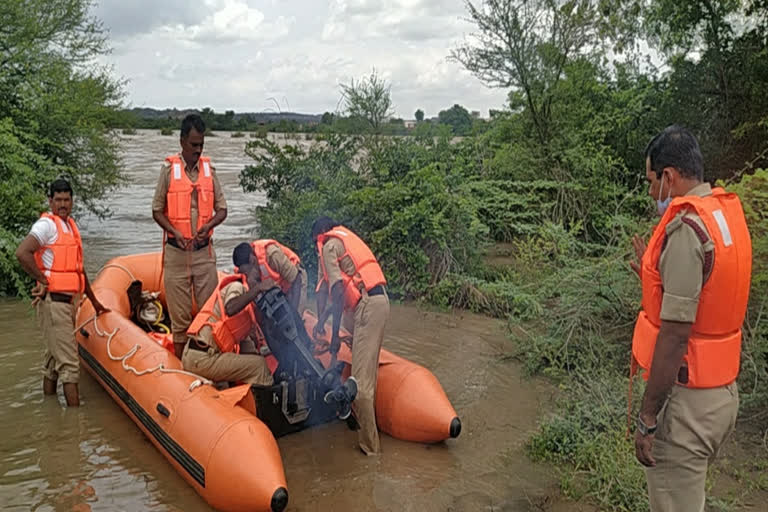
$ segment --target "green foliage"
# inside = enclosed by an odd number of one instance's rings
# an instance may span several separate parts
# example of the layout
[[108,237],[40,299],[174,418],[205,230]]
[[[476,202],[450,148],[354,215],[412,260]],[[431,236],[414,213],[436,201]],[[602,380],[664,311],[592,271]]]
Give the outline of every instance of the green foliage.
[[450,126],[455,135],[465,135],[469,133],[472,128],[473,119],[468,111],[463,107],[455,103],[451,108],[439,112],[438,117],[440,123]]
[[604,45],[600,37],[600,16],[595,2],[578,1],[562,2],[554,0],[491,0],[479,3],[466,0],[468,15],[478,28],[473,38],[451,52],[451,58],[460,63],[487,85],[513,89],[514,97],[510,103],[513,110],[524,106],[523,112],[531,123],[532,132],[540,144],[547,144],[550,137],[550,124],[553,120],[552,107],[557,98],[552,92],[564,75],[564,68],[570,58],[598,50]]
[[0,17],[3,21],[3,29],[0,33],[0,145],[2,149],[2,224],[0,228],[0,294],[25,293],[26,278],[15,263],[15,247],[45,207],[46,184],[60,175],[72,183],[77,203],[100,215],[108,213],[97,201],[115,189],[123,181],[118,154],[118,138],[106,129],[115,122],[121,99],[121,84],[110,77],[106,70],[93,63],[94,58],[108,51],[100,24],[88,14],[89,2],[84,0],[8,0],[0,3]]
[[615,391],[626,387],[626,379],[595,372],[582,375],[584,379],[574,379],[568,387],[567,398],[559,400],[559,412],[546,420],[539,431],[529,441],[528,450],[533,459],[553,462],[561,476],[561,486],[566,495],[578,499],[588,496],[605,510],[628,511],[644,511],[648,508],[644,472],[635,459],[633,445],[625,438],[626,424],[626,396]]
[[0,181],[3,185],[0,189],[0,216],[3,220],[0,231],[0,295],[12,295],[25,292],[27,281],[25,275],[18,266],[15,255],[16,248],[24,235],[47,205],[43,191],[48,183],[58,174],[58,168],[47,159],[36,153],[24,143],[25,134],[16,128],[11,118],[0,119],[0,152],[3,156],[0,160]]
[[449,272],[470,266],[476,262],[487,234],[487,228],[477,216],[477,201],[471,196],[458,167],[447,164],[462,151],[461,147],[451,146],[446,139],[417,141],[413,139],[370,140],[331,134],[326,140],[307,149],[292,145],[280,146],[268,140],[253,141],[247,145],[246,152],[256,162],[241,172],[241,184],[246,191],[263,190],[269,203],[256,209],[261,235],[279,238],[297,250],[309,269],[316,269],[316,250],[308,236],[312,222],[320,215],[329,215],[354,230],[369,243],[381,261],[393,292],[412,296],[419,295]]
[[758,169],[752,174],[744,175],[739,182],[730,184],[726,189],[737,194],[741,200],[748,223],[752,241],[753,255],[752,277],[749,308],[745,322],[741,370],[739,382],[743,414],[750,416],[756,411],[761,412],[763,418],[768,402],[768,323],[765,319],[768,294],[768,212],[768,170]]
[[345,111],[349,117],[363,121],[369,132],[379,134],[383,124],[394,112],[391,97],[391,85],[378,76],[374,68],[369,76],[357,81],[352,78],[349,84],[341,84],[341,88]]
[[457,307],[502,318],[509,317],[523,321],[537,318],[543,312],[543,306],[534,294],[521,290],[519,286],[511,282],[503,280],[490,282],[474,277],[457,274],[449,274],[428,292],[427,298],[432,302],[443,307]]
[[[330,136],[326,133],[363,133],[372,129],[363,116],[326,118],[322,141],[310,150],[263,145],[251,155],[257,164],[243,171],[243,186],[266,191],[268,204],[256,212],[264,236],[284,237],[313,266],[315,249],[306,238],[315,216],[327,214],[348,225],[368,241],[381,261],[393,290],[447,307],[459,307],[508,319],[517,343],[513,355],[523,361],[528,371],[554,377],[563,389],[563,401],[530,442],[531,455],[560,465],[564,492],[597,502],[602,509],[636,511],[647,509],[643,478],[629,442],[624,441],[627,375],[631,338],[640,298],[640,285],[628,265],[633,233],[647,237],[655,220],[644,177],[644,145],[663,127],[674,122],[690,127],[699,138],[707,163],[707,177],[730,177],[746,160],[748,172],[727,186],[741,196],[752,234],[755,261],[740,380],[744,416],[763,420],[768,399],[768,337],[764,299],[768,294],[768,172],[754,168],[767,165],[768,86],[768,3],[730,1],[691,5],[663,0],[610,2],[493,0],[466,4],[479,31],[451,56],[488,85],[510,89],[507,109],[493,111],[489,123],[475,120],[460,106],[441,112],[441,122],[420,121],[407,138]],[[641,42],[661,50],[665,68],[658,70],[636,51]],[[482,252],[493,242],[505,242],[506,264],[482,260]],[[600,50],[610,47],[622,56],[611,64]],[[398,121],[379,123],[379,134],[400,127]],[[466,135],[460,142],[451,142],[454,132]]]
[[259,129],[252,133],[250,135],[251,138],[255,138],[266,139],[268,135],[268,130],[265,126],[260,126]]

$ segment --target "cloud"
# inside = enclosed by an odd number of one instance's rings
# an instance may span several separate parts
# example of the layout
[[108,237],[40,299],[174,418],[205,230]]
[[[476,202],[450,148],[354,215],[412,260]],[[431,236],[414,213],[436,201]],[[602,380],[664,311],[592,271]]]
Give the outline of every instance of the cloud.
[[204,43],[213,41],[218,42],[240,42],[278,39],[284,36],[289,32],[293,19],[280,16],[270,22],[265,22],[265,15],[261,10],[251,7],[244,0],[225,0],[217,2],[207,2],[211,5],[215,6],[215,10],[198,24],[188,27],[178,25],[166,27],[174,36],[183,39]]
[[[209,106],[217,111],[232,109],[243,111],[277,110],[274,97],[282,110],[313,113],[335,110],[340,98],[339,84],[368,75],[373,67],[392,84],[392,96],[398,116],[411,119],[415,110],[421,107],[429,117],[457,103],[487,115],[488,108],[500,108],[506,100],[506,91],[487,88],[459,65],[446,59],[452,46],[473,28],[463,21],[463,3],[459,0],[331,0],[327,2],[312,0],[202,0],[189,3],[195,14],[186,19],[146,5],[150,16],[161,11],[164,22],[132,23],[137,32],[129,37],[112,36],[113,54],[104,58],[103,63],[112,65],[117,74],[128,79],[128,100],[132,106],[192,108]],[[117,6],[119,0],[102,0]]]
[[192,25],[199,23],[204,19],[206,10],[204,0],[165,0],[161,1],[153,0],[100,0],[94,7],[92,14],[101,20],[113,38],[120,39],[152,32],[155,28],[171,24]]
[[329,17],[323,29],[323,40],[346,40],[379,38],[395,38],[401,41],[425,41],[433,39],[445,38],[449,34],[454,33],[457,28],[465,24],[460,17],[464,12],[462,3],[454,0],[332,0]]

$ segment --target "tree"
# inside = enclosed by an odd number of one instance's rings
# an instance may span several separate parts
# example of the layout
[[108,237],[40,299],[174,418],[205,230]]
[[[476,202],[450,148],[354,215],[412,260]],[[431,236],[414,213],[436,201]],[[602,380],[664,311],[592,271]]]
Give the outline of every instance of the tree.
[[333,113],[327,112],[326,112],[322,115],[321,120],[321,124],[326,125],[332,125],[334,121],[335,117]]
[[46,205],[46,185],[60,175],[72,183],[79,205],[100,215],[107,211],[98,201],[123,182],[119,156],[118,139],[106,129],[117,121],[122,97],[122,83],[112,78],[106,69],[94,63],[94,58],[108,51],[100,22],[89,15],[90,2],[86,0],[3,0],[0,4],[0,18],[4,27],[0,30],[0,158],[0,180],[3,184],[0,201],[0,294],[25,293],[26,278],[16,264],[14,253],[17,244]]
[[424,113],[421,109],[417,109],[414,115],[415,115],[415,120],[420,123],[421,122],[423,122],[424,118]]
[[365,121],[372,133],[378,134],[381,130],[382,123],[388,119],[395,112],[391,100],[390,84],[378,76],[374,68],[369,76],[357,81],[351,79],[350,83],[340,85],[344,104],[344,111],[350,117],[359,118]]
[[487,85],[493,87],[510,88],[521,94],[539,141],[543,146],[548,142],[553,98],[552,92],[562,78],[567,60],[578,55],[596,51],[600,45],[599,33],[601,17],[593,3],[587,0],[487,0],[478,6],[469,0],[465,3],[471,19],[479,31],[462,46],[451,51],[450,58],[460,63]]
[[234,122],[235,112],[232,110],[226,110],[220,124],[223,130],[231,130]]
[[449,109],[445,110],[439,112],[438,119],[440,123],[451,126],[453,133],[457,135],[467,135],[471,130],[473,121],[469,112],[463,107],[457,104]]
[[[768,100],[764,92],[768,86],[768,66],[765,61],[768,50],[766,7],[768,2],[729,0],[698,2],[682,4],[669,0],[656,0],[647,6],[645,13],[647,36],[652,45],[666,57],[669,70],[663,77],[667,92],[665,100],[659,107],[672,119],[678,119],[697,133],[703,148],[709,172],[722,176],[728,175],[768,147],[765,143],[768,133]],[[759,166],[768,164],[768,159],[763,158],[754,163]]]
[[205,107],[200,111],[200,115],[204,122],[206,126],[206,130],[211,131],[214,124],[217,116],[215,112],[211,107]]

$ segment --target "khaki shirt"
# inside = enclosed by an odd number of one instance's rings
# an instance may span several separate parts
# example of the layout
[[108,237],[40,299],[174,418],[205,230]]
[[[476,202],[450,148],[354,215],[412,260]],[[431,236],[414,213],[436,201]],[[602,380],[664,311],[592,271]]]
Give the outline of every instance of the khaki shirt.
[[[714,249],[714,244],[699,216],[695,212],[681,211],[666,225],[667,243],[660,256],[659,265],[663,289],[663,296],[660,316],[661,320],[691,323],[695,322],[701,290],[706,276],[703,276],[705,252]],[[702,183],[690,190],[687,195],[704,197],[713,194],[709,183]],[[702,244],[692,227],[681,221],[684,216],[695,221],[707,235],[707,241]]]
[[[161,212],[165,211],[167,200],[167,194],[170,183],[170,178],[171,164],[167,161],[162,165],[152,204],[152,210]],[[214,190],[214,210],[219,211],[227,208],[227,204],[214,167],[210,166]],[[193,229],[197,227],[198,211],[198,205],[197,190],[193,189],[191,200],[190,216]],[[181,157],[185,173],[192,183],[197,182],[199,174],[199,160],[192,169],[188,169],[183,157]]]
[[287,283],[293,283],[299,272],[296,264],[292,263],[281,249],[276,244],[271,244],[267,246],[266,251],[267,262],[270,268],[277,272]]
[[[346,252],[344,245],[338,238],[333,237],[329,237],[324,244],[322,249],[322,253],[324,265],[328,278],[328,286],[330,291],[334,284],[342,280],[342,271],[348,275],[353,276],[356,272],[356,268],[352,260],[349,256],[344,256],[339,262],[339,260]],[[318,285],[323,279],[323,274],[321,270],[318,273]]]
[[[225,307],[233,299],[244,294],[246,291],[244,285],[238,281],[227,284],[221,291],[222,299]],[[204,325],[196,335],[190,337],[217,350],[218,346],[214,340],[212,330],[210,326]],[[213,304],[213,314],[217,316],[210,316],[208,320],[213,324],[221,314],[218,300]]]

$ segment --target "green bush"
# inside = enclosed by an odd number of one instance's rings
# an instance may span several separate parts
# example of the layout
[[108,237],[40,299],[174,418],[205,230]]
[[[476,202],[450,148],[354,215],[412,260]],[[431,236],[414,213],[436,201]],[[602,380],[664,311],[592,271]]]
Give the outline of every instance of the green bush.
[[165,127],[167,128],[162,128],[159,132],[160,135],[165,136],[169,136],[173,135],[174,131],[172,128],[169,128]]
[[241,138],[245,137],[245,134],[242,132],[238,131],[231,134],[231,138]]
[[744,334],[741,369],[739,380],[742,409],[742,416],[754,417],[759,412],[757,419],[766,417],[765,411],[768,406],[768,323],[765,318],[768,299],[768,170],[758,169],[752,174],[746,174],[737,182],[727,186],[728,190],[737,194],[741,200],[748,223],[752,241],[753,255],[752,277],[749,306],[743,330]]
[[449,272],[471,266],[478,258],[487,234],[487,229],[477,216],[477,203],[464,186],[465,179],[460,173],[435,160],[433,152],[437,144],[398,139],[394,140],[367,139],[329,134],[323,144],[314,144],[309,149],[296,145],[280,146],[269,141],[257,140],[247,144],[246,151],[256,162],[241,172],[241,184],[245,190],[265,190],[269,204],[255,209],[262,235],[280,238],[297,250],[310,269],[316,269],[316,250],[309,239],[310,224],[320,215],[329,215],[350,227],[368,242],[381,261],[393,292],[411,296],[419,295]]
[[626,378],[621,378],[606,372],[584,371],[580,377],[572,376],[566,387],[567,393],[558,401],[558,411],[543,422],[540,429],[528,442],[528,452],[534,460],[541,460],[553,463],[561,477],[561,487],[565,494],[575,499],[589,498],[606,510],[627,511],[644,511],[648,508],[644,472],[635,459],[634,446],[626,437],[626,394],[616,392],[626,388]]
[[100,199],[117,188],[124,181],[118,148],[119,138],[110,130],[118,116],[122,96],[121,83],[114,80],[103,67],[87,65],[109,51],[104,33],[98,20],[91,18],[86,0],[57,0],[29,2],[18,0],[4,0],[0,5],[0,15],[4,27],[0,34],[0,175],[0,294],[26,294],[30,281],[17,265],[15,251],[19,242],[28,232],[32,224],[47,207],[46,187],[54,178],[64,177],[72,184],[78,206],[103,216],[107,208]]
[[250,136],[251,138],[266,139],[268,136],[268,128],[265,126],[259,126],[256,132],[251,133]]

